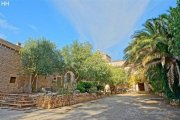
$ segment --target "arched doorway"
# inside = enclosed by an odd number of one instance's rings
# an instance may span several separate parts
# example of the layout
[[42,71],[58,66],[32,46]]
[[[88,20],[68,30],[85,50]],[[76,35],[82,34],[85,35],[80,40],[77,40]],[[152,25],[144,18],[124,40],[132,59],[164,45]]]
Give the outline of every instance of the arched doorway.
[[73,72],[71,71],[70,71],[66,72],[66,74],[64,76],[64,88],[68,90],[69,91],[71,91],[75,89],[76,83],[75,76]]
[[145,91],[144,83],[140,83],[139,81],[138,86],[139,91]]

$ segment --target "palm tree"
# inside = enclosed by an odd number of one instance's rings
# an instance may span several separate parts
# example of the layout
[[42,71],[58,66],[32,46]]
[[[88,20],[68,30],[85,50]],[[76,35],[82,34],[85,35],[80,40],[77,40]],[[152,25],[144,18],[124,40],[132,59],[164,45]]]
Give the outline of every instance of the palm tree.
[[175,82],[175,78],[177,82],[178,80],[178,86],[180,86],[180,79],[179,60],[177,57],[172,54],[169,48],[169,44],[172,40],[172,36],[173,36],[169,30],[169,19],[168,15],[164,14],[159,17],[160,18],[151,19],[147,20],[145,24],[144,25],[144,29],[141,30],[136,32],[133,36],[133,40],[128,47],[124,50],[125,54],[126,63],[129,64],[134,63],[136,66],[141,67],[148,70],[151,67],[155,67],[159,64],[162,64],[163,67],[166,72],[168,80],[168,84],[171,91],[173,92],[172,86]]

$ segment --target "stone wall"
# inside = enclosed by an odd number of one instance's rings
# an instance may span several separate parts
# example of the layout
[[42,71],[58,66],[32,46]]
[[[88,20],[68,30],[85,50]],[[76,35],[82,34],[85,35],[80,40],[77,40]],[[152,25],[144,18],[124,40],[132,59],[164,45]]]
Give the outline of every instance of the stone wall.
[[95,94],[83,93],[78,93],[80,94],[76,94],[72,96],[70,95],[62,95],[64,96],[60,95],[39,95],[36,99],[36,105],[39,107],[47,109],[55,108],[59,107],[68,106],[79,103],[86,102],[92,100],[94,100],[105,97],[107,95],[102,94],[98,94],[94,93]]
[[[52,75],[48,76],[38,76],[36,80],[35,86],[34,86],[36,90],[34,91],[39,92],[41,92],[42,88],[55,88],[56,86],[55,82],[54,84],[53,82],[54,76]],[[19,76],[20,82],[21,83],[17,83],[21,86],[23,86],[23,88],[22,92],[29,93],[29,86],[30,80],[30,76],[26,75],[21,75],[23,76]]]
[[54,75],[50,75],[48,76],[38,76],[37,83],[37,90],[41,90],[41,88],[53,88],[54,87],[53,84],[54,86],[53,81],[55,76]]
[[[29,92],[29,90],[30,76],[28,75],[23,74],[23,71],[20,56],[19,52],[20,48],[19,46],[12,44],[4,40],[0,39],[0,92],[14,93]],[[45,77],[46,76],[39,76],[37,82],[37,89],[41,89],[43,87],[53,87],[52,81],[54,80],[54,76],[53,75]]]
[[[19,52],[8,47],[1,44],[0,45],[0,91],[7,92],[21,92],[23,88],[22,87],[20,84],[17,84],[23,81],[19,79],[20,74],[21,70],[21,66]],[[11,77],[14,77],[15,78],[15,82],[13,79],[11,82],[13,83],[10,83],[10,81]]]

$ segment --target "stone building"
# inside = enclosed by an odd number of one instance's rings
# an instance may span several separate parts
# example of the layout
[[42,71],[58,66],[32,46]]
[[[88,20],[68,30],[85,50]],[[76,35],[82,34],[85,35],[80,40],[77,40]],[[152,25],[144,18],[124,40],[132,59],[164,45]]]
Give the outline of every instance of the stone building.
[[111,62],[111,58],[108,54],[101,52],[100,53],[102,56],[102,60],[103,58],[106,62],[110,63],[108,62]]
[[23,90],[21,84],[17,84],[22,82],[21,81],[19,78],[20,71],[22,70],[21,67],[19,53],[20,47],[16,45],[14,45],[2,39],[0,39],[0,91],[5,92],[11,92],[15,91],[19,92]]
[[[117,61],[113,61],[109,63],[111,66],[122,68],[127,71],[132,71],[130,72],[135,73],[134,65],[130,65],[125,67],[125,65],[124,67],[125,61],[123,60],[115,60]],[[132,90],[137,92],[140,91],[146,91],[146,92],[150,91],[149,84],[145,82],[144,83],[142,79],[142,82],[134,83],[133,84],[132,89],[131,87]]]
[[[28,75],[24,74],[22,67],[20,56],[20,52],[19,52],[21,48],[19,45],[15,45],[9,42],[2,39],[0,39],[0,92],[14,93],[29,92],[30,77]],[[38,76],[38,80],[36,80],[32,86],[37,89],[37,90],[43,88],[41,87],[51,88],[56,82],[60,77],[55,75],[50,75],[52,76]]]
[[115,67],[122,67],[124,65],[125,61],[123,60],[115,60],[117,61],[113,61],[109,63],[111,65]]

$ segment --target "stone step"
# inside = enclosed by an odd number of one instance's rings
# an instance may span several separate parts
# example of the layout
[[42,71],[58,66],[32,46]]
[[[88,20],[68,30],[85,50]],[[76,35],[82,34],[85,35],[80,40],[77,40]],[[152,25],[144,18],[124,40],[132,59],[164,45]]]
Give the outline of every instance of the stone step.
[[1,98],[0,96],[1,100],[0,98],[0,106],[4,106],[15,107],[21,108],[21,107],[25,108],[23,107],[29,107],[33,106],[32,107],[36,105],[34,102],[34,99],[30,97],[29,96],[29,95],[14,94],[0,94]]
[[17,103],[25,104],[26,103],[33,103],[33,101],[17,101]]
[[9,104],[9,106],[20,107],[20,108],[25,107],[32,107],[36,105],[35,103],[28,103],[30,104],[27,103],[25,104]]

